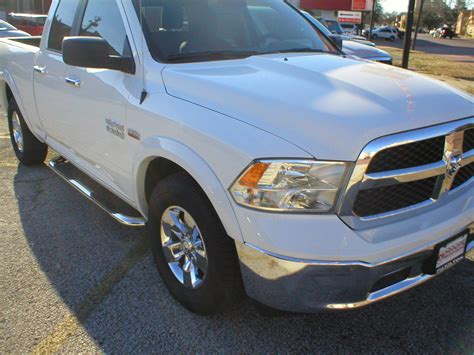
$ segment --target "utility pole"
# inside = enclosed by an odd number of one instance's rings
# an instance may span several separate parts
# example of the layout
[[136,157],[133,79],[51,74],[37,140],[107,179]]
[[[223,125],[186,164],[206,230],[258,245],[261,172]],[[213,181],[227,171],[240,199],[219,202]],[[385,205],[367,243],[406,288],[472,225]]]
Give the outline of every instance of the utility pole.
[[369,35],[368,40],[371,40],[372,36],[372,30],[374,26],[375,18],[375,14],[376,4],[377,0],[373,0],[371,16],[369,31]]
[[416,30],[414,36],[413,44],[412,46],[412,50],[415,50],[416,47],[417,37],[419,30],[421,22],[422,15],[424,3],[424,0],[420,0],[418,16],[416,26]]
[[412,29],[414,21],[415,0],[409,0],[409,6],[407,16],[406,31],[404,41],[404,46],[402,63],[402,67],[406,69],[408,68],[411,43],[411,41]]

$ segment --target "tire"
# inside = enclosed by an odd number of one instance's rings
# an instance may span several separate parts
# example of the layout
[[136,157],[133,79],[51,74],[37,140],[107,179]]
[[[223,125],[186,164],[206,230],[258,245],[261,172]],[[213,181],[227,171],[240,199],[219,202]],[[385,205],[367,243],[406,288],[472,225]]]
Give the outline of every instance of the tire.
[[[218,313],[237,303],[244,295],[239,263],[234,242],[226,233],[224,228],[212,205],[195,181],[185,173],[178,173],[165,178],[157,184],[150,198],[148,229],[151,246],[156,266],[165,284],[174,298],[192,312],[203,315]],[[177,237],[185,224],[187,232],[192,230],[193,224],[197,227],[197,232],[185,235],[199,235],[201,242],[194,243],[194,254],[185,246],[186,240],[195,239],[191,237]],[[189,272],[185,272],[186,260],[202,260],[192,267]],[[174,246],[165,255],[163,244],[169,244]],[[173,221],[172,214],[181,223],[181,228],[177,228]],[[199,265],[204,265],[203,254],[207,256],[206,268]],[[182,252],[186,252],[183,257],[178,255]],[[189,275],[194,274],[194,281]]]
[[11,141],[15,154],[20,162],[28,166],[40,164],[44,162],[46,158],[48,150],[48,146],[37,139],[30,130],[21,113],[15,100],[13,99],[9,102],[8,113],[8,124]]
[[372,39],[376,39],[374,40],[378,39],[378,37],[375,33],[373,36],[372,34]]
[[390,36],[390,41],[392,41],[392,42],[396,40],[396,39],[393,35],[391,38]]

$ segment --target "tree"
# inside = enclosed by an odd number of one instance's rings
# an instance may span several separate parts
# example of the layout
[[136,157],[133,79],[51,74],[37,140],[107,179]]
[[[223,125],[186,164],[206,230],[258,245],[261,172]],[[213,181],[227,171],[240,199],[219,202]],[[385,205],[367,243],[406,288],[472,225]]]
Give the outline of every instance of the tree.
[[[375,1],[375,5],[374,24],[377,25],[382,24],[384,20],[384,12],[383,7],[379,0],[373,0]],[[363,12],[362,24],[369,24],[371,20],[371,13],[372,12],[368,11],[367,12]]]
[[452,25],[457,22],[457,17],[458,11],[450,7],[450,1],[436,0],[432,0],[428,1],[425,1],[422,17],[422,26],[430,29],[437,28],[443,25]]
[[397,12],[391,12],[389,13],[384,13],[384,17],[383,22],[388,25],[395,25],[399,22],[401,15]]

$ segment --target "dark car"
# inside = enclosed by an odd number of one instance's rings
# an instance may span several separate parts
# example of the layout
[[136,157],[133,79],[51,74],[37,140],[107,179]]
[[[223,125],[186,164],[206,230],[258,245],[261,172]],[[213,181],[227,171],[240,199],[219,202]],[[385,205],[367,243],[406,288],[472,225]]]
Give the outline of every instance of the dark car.
[[405,35],[405,31],[400,30],[399,28],[395,27],[396,31],[397,29],[399,39],[404,39]]
[[21,30],[30,34],[34,36],[39,36],[42,34],[43,30],[47,17],[46,15],[25,14],[11,13],[8,17],[9,23]]

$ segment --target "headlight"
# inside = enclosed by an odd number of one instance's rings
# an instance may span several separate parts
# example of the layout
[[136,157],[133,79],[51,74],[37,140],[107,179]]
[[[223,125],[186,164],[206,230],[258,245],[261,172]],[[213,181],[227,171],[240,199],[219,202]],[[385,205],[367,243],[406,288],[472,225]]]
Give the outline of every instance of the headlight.
[[238,204],[253,208],[274,211],[305,212],[323,213],[332,211],[348,165],[342,162],[330,162],[306,160],[294,160],[290,161],[274,160],[261,160],[253,163],[246,170],[236,181],[229,190]]

